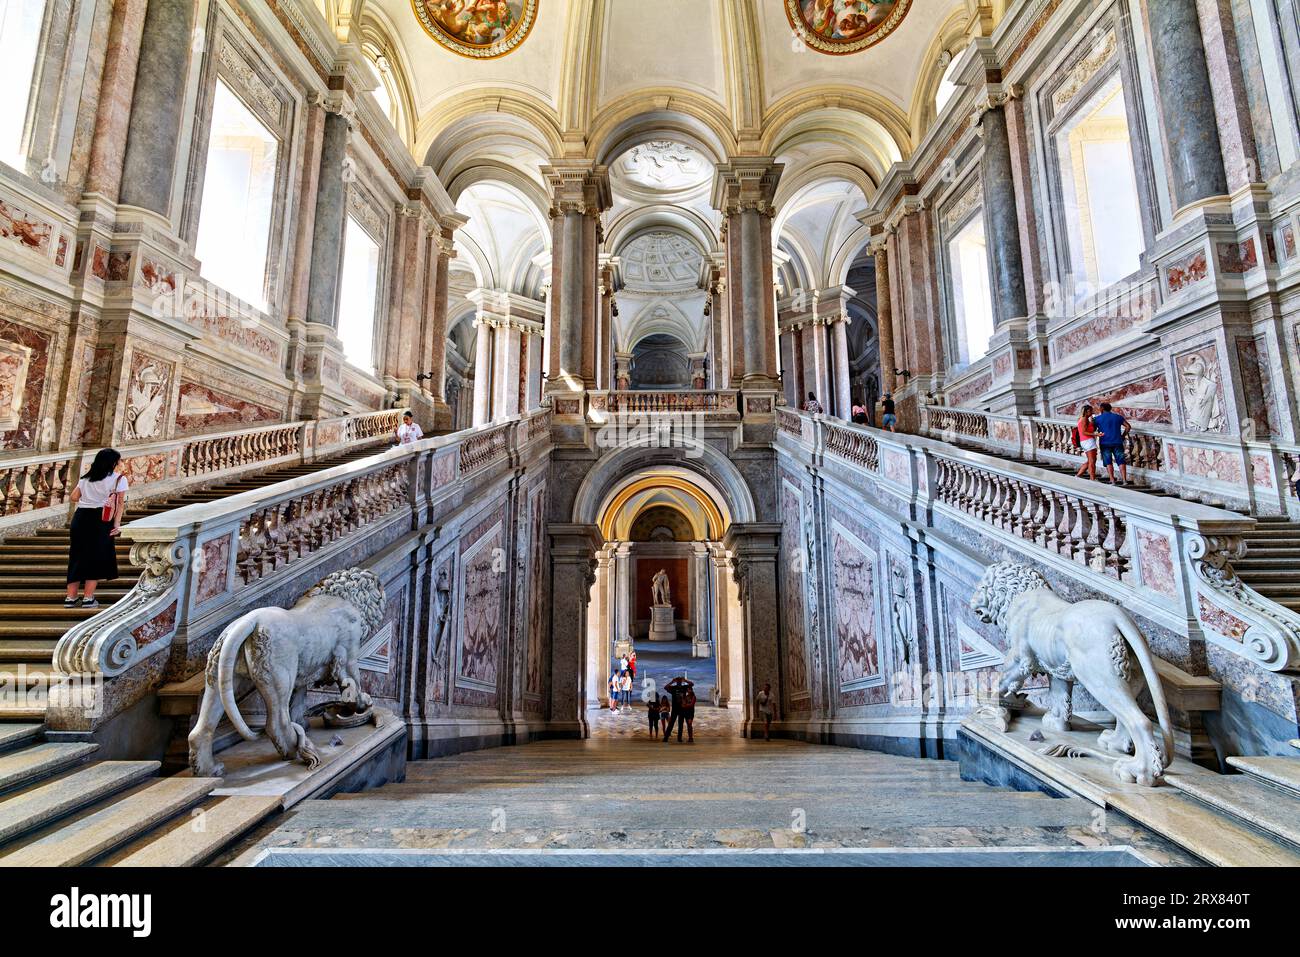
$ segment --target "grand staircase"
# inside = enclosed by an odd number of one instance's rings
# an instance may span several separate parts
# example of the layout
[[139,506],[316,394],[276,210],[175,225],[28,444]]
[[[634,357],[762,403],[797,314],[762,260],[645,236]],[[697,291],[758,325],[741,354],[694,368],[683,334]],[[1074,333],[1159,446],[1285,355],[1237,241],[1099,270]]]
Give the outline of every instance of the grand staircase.
[[[1256,516],[1257,528],[1244,536],[1247,549],[1245,557],[1233,561],[1233,567],[1242,581],[1263,596],[1293,611],[1300,612],[1300,523],[1285,517]],[[1009,454],[959,438],[949,443],[966,450],[1062,475],[1073,476],[1077,468]],[[1181,498],[1169,490],[1144,483],[1132,470],[1127,488],[1162,498]],[[1221,500],[1198,498],[1189,500],[1234,511]],[[1105,470],[1099,461],[1097,470],[1098,482],[1109,488]]]
[[218,778],[159,777],[159,761],[93,761],[97,745],[90,743],[52,743],[44,740],[42,725],[35,723],[0,723],[0,867],[109,865],[118,866],[189,866],[201,864],[280,808],[282,800],[277,796],[212,795],[223,782]]
[[[69,628],[126,595],[142,570],[129,562],[130,542],[118,541],[119,579],[101,584],[96,593],[101,608],[64,608],[70,532],[63,527],[8,539],[0,545],[0,721],[39,721],[44,718],[45,698],[55,645]],[[370,447],[308,464],[280,468],[205,489],[192,491],[139,509],[130,507],[129,492],[127,520],[160,514],[185,505],[207,502],[299,477],[371,455],[376,451]]]

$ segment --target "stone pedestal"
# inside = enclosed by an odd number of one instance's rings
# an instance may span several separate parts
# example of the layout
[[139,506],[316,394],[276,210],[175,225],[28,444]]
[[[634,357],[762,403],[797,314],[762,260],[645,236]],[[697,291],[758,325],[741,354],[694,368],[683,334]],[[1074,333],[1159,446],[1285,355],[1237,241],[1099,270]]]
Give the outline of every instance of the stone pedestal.
[[693,641],[692,648],[692,657],[707,659],[711,657],[712,653],[712,642],[706,637],[697,636]]
[[674,610],[672,605],[665,604],[651,605],[651,617],[648,637],[650,641],[674,641],[678,638],[674,620]]

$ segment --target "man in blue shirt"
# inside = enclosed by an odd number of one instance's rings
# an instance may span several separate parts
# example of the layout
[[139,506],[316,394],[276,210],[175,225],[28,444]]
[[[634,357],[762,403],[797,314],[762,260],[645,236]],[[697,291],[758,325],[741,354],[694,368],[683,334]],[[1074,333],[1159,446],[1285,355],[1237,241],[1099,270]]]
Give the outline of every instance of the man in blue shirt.
[[1110,484],[1115,485],[1114,464],[1120,467],[1120,484],[1127,485],[1127,468],[1123,444],[1124,438],[1131,429],[1124,416],[1113,411],[1110,403],[1104,402],[1100,405],[1102,412],[1094,417],[1093,422],[1099,437],[1099,454],[1103,465],[1107,468]]

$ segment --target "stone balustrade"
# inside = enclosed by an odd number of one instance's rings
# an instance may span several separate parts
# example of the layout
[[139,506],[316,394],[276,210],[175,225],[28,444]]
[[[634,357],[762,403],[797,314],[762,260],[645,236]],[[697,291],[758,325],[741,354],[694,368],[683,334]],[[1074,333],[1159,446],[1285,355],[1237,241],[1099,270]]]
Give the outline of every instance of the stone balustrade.
[[[1231,563],[1245,553],[1243,536],[1256,526],[1253,518],[1215,507],[1077,479],[1030,465],[963,449],[925,437],[896,434],[788,410],[778,418],[777,449],[830,482],[838,482],[847,496],[862,495],[905,518],[956,540],[973,541],[996,551],[1015,550],[1115,600],[1191,642],[1209,640],[1271,672],[1300,666],[1300,614],[1267,599],[1241,581]],[[875,481],[864,490],[863,473]]]
[[[1223,436],[1180,433],[1136,422],[1125,439],[1125,456],[1131,472],[1148,484],[1200,502],[1224,503],[1260,514],[1300,514],[1294,482],[1300,463],[1300,447],[1268,441],[1249,441]],[[1073,441],[1074,420],[1008,415],[939,406],[923,407],[921,432],[933,438],[986,448],[994,453],[1044,463],[1077,465],[1082,459],[1082,449]]]
[[739,415],[739,410],[736,391],[731,390],[628,390],[609,392],[606,401],[608,411],[618,414],[699,413],[726,415]]
[[525,418],[428,439],[314,473],[214,501],[197,503],[124,524],[121,537],[131,543],[131,561],[145,569],[127,596],[67,632],[56,644],[53,664],[59,674],[107,679],[98,714],[87,718],[87,703],[77,698],[89,685],[85,680],[53,682],[48,720],[53,728],[86,729],[140,699],[148,682],[161,676],[165,665],[182,678],[202,666],[203,642],[240,613],[258,605],[288,602],[340,560],[355,565],[428,522],[430,502],[447,500],[472,477],[476,487],[491,474],[486,469],[519,460],[525,449],[532,460],[549,454],[549,410],[540,410]]
[[[121,447],[125,473],[131,486],[133,500],[162,498],[193,486],[278,466],[310,462],[356,448],[376,444],[393,435],[400,421],[400,410],[384,410],[322,420],[309,420],[176,438],[168,441]],[[77,451],[11,458],[0,456],[0,534],[8,534],[27,527],[64,521],[70,504],[67,498],[99,449],[91,448]]]

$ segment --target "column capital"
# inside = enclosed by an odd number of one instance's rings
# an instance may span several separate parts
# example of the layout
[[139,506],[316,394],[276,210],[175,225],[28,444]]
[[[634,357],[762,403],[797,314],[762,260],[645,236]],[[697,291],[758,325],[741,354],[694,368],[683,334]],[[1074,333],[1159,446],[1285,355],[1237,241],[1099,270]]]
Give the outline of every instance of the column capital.
[[727,163],[719,164],[716,168],[711,201],[713,207],[727,215],[753,209],[764,215],[771,216],[775,214],[773,199],[785,165],[775,162],[773,157],[747,157],[730,157]]
[[587,160],[557,159],[539,169],[546,183],[552,202],[550,213],[552,217],[576,211],[584,215],[598,216],[612,205],[612,195],[607,167]]
[[984,115],[993,110],[1003,109],[1012,100],[1019,99],[1023,94],[1023,89],[1020,84],[1010,83],[987,83],[981,96],[977,99],[975,107],[968,120],[970,127],[976,130],[977,135],[983,136],[982,122]]

